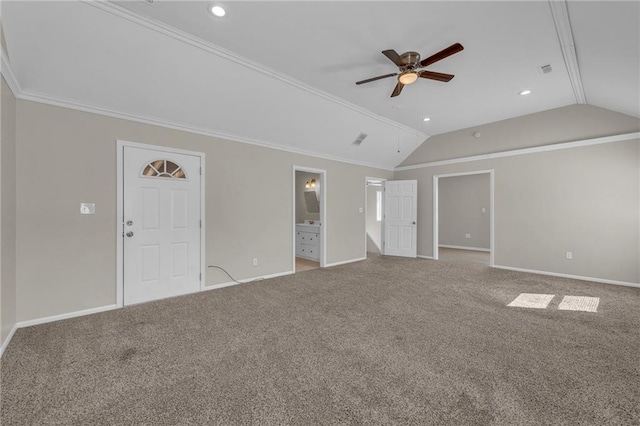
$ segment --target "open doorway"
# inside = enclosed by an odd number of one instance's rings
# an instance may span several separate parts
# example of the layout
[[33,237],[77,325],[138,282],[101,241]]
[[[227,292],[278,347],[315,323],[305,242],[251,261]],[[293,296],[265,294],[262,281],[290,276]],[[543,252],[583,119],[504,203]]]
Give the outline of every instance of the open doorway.
[[433,249],[434,259],[464,261],[483,263],[493,267],[494,261],[494,200],[493,189],[494,183],[493,170],[438,175],[434,176],[433,201],[434,210],[433,214],[434,220],[434,244]]
[[325,199],[326,195],[326,171],[317,169],[294,166],[293,173],[293,259],[292,271],[299,272],[314,269],[325,266],[326,252],[325,244],[326,238],[326,225],[325,221],[326,213]]
[[383,183],[386,179],[365,177],[365,257],[369,257],[369,255],[378,255],[382,254],[382,221],[383,211],[382,198]]

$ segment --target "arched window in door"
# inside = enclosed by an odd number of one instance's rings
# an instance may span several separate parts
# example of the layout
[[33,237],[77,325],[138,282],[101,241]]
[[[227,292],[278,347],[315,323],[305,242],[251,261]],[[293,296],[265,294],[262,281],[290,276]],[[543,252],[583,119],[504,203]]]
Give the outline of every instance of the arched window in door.
[[142,172],[142,176],[147,177],[159,177],[163,178],[186,179],[186,175],[183,169],[178,165],[172,161],[168,160],[154,160],[145,167]]

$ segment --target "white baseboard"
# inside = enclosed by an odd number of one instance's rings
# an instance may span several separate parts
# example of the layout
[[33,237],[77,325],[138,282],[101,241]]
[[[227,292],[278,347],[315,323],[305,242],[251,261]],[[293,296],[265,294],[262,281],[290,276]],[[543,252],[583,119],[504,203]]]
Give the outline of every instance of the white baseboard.
[[0,358],[1,358],[15,333],[18,327],[15,323],[13,327],[11,330],[5,340],[0,347]]
[[490,249],[475,247],[460,246],[452,245],[446,245],[442,244],[437,247],[442,248],[446,248],[464,250],[475,251],[486,252],[490,252],[491,250]]
[[257,281],[259,281],[274,278],[293,274],[293,271],[288,271],[279,273],[256,277],[254,278],[242,279],[237,282],[232,281],[228,282],[210,285],[207,285],[201,290],[204,291],[212,290],[237,285]]
[[342,261],[331,263],[326,264],[325,267],[330,267],[337,266],[360,261],[366,260],[366,256],[364,257],[353,259]]
[[497,265],[493,265],[494,268],[513,271],[530,273],[565,278],[608,284],[632,287],[640,288],[640,283],[636,283],[612,280],[590,277],[581,276],[559,273],[550,272],[546,271],[534,270],[512,267]]
[[17,328],[22,328],[40,324],[48,323],[71,318],[87,315],[108,311],[118,308],[119,307],[115,304],[100,307],[92,308],[84,310],[61,314],[25,321],[21,321],[16,324]]
[[435,259],[431,256],[421,255],[417,255],[418,258],[425,259],[433,260]]

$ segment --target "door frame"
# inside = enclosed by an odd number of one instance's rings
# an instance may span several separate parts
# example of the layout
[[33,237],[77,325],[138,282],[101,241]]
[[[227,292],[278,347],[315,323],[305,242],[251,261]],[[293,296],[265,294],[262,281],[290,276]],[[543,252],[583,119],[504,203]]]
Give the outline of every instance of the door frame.
[[320,223],[321,221],[320,232],[321,236],[320,241],[320,268],[326,267],[326,247],[327,249],[326,238],[327,233],[326,212],[327,176],[327,170],[294,165],[292,169],[292,267],[291,271],[296,272],[296,172],[301,171],[299,172],[315,173],[320,175]]
[[[380,178],[368,176],[365,176],[365,181],[364,190],[365,194],[364,215],[364,258],[367,258],[367,228],[368,206],[368,183],[370,180],[375,181],[379,181],[382,183],[387,181],[387,178]],[[381,245],[383,246],[384,236],[384,232],[383,228],[384,220],[380,221],[381,235]],[[382,197],[381,204],[382,211],[384,212],[384,197]],[[380,247],[381,255],[384,255],[382,246]],[[383,186],[381,184],[381,189]]]
[[495,180],[494,175],[494,169],[488,169],[475,171],[434,175],[433,178],[433,234],[433,259],[438,261],[439,255],[439,207],[438,203],[439,183],[439,178],[485,174],[489,174],[490,180],[489,186],[490,192],[490,199],[489,203],[490,215],[490,228],[489,232],[490,238],[490,251],[489,266],[493,268],[494,264],[495,241],[494,238],[494,184]]
[[201,170],[200,177],[200,213],[202,224],[200,232],[200,272],[201,276],[200,285],[200,291],[204,290],[205,286],[205,273],[206,269],[205,264],[206,259],[205,254],[206,217],[205,214],[205,154],[200,152],[186,150],[163,146],[159,146],[128,141],[119,139],[116,141],[117,151],[117,194],[116,217],[116,238],[117,242],[116,259],[116,307],[124,307],[124,210],[124,147],[131,147],[171,153],[190,155],[200,157]]

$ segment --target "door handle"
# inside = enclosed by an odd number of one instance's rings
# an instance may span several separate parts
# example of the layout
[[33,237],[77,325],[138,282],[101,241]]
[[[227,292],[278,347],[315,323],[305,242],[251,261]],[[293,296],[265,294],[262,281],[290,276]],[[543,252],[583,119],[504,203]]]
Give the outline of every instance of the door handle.
[[133,237],[134,233],[131,231],[130,231],[126,233],[126,236],[129,237]]
[[414,221],[411,223],[414,225],[416,225],[416,222]]

